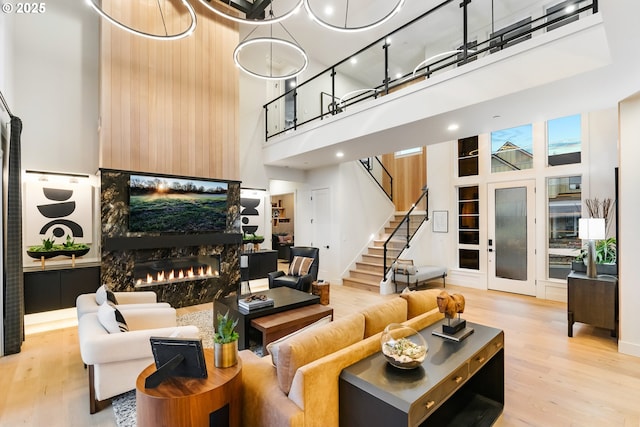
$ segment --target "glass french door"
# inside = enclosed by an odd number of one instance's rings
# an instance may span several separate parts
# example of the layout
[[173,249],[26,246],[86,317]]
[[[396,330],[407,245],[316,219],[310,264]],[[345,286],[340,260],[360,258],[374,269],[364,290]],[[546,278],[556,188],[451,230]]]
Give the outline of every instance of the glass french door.
[[488,184],[489,223],[488,230],[488,285],[489,289],[528,295],[536,295],[535,265],[535,184],[533,180]]

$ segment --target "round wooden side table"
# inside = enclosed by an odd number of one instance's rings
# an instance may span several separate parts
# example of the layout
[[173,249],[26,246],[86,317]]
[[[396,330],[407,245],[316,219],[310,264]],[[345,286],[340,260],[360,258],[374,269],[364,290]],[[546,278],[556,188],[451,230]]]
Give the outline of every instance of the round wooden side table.
[[210,425],[236,427],[241,426],[241,361],[238,357],[238,364],[232,367],[221,369],[215,367],[213,349],[203,349],[208,373],[208,379],[185,378],[179,377],[168,378],[155,388],[145,389],[145,379],[156,370],[155,364],[151,364],[141,372],[136,381],[136,395],[137,427],[209,427]]

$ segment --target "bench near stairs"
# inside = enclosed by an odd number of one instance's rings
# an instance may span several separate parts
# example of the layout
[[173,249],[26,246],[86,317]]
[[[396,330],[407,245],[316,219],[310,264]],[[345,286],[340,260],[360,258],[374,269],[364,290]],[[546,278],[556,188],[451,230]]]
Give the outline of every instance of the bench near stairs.
[[398,284],[405,284],[410,290],[412,284],[417,288],[420,283],[439,278],[442,278],[443,288],[446,286],[445,280],[447,273],[446,268],[437,266],[424,265],[415,267],[415,274],[405,274],[398,272],[394,269],[393,272],[393,278],[396,294],[398,291]]

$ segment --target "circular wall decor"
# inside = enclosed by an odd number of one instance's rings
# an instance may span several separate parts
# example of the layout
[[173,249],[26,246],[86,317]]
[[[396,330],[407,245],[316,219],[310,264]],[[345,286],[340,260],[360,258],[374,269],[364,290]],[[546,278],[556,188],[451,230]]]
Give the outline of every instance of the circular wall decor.
[[[321,14],[319,8],[326,5],[318,5],[315,10],[312,4],[313,0],[304,0],[304,5],[308,13],[313,20],[322,26],[333,31],[346,32],[354,32],[365,31],[376,27],[386,22],[399,12],[406,0],[396,0],[396,4],[392,8],[387,14],[381,17],[375,17],[375,21],[365,24],[348,25],[348,21],[350,17],[349,0],[343,0],[345,4],[344,11],[344,25],[340,25],[332,23],[320,18]],[[355,7],[352,12],[353,16],[362,16],[361,10]],[[393,4],[393,2],[388,3]]]
[[[298,12],[302,5],[303,0],[296,0],[294,7],[289,8],[285,5],[284,10],[280,10],[277,6],[276,10],[279,14],[274,13],[273,7],[275,0],[272,1],[269,6],[269,13],[265,13],[265,18],[261,19],[241,18],[227,13],[211,5],[211,3],[219,0],[213,0],[209,1],[205,0],[199,0],[205,7],[220,16],[238,23],[256,25],[264,25],[278,23]],[[279,2],[278,6],[283,3]]]
[[[191,20],[189,27],[183,32],[175,34],[167,34],[163,35],[159,34],[152,34],[144,32],[128,26],[118,21],[103,11],[101,7],[96,4],[94,0],[87,0],[88,4],[103,18],[115,26],[132,34],[156,40],[174,40],[184,38],[192,34],[195,30],[197,24],[197,20],[194,8],[191,5],[187,0],[180,0],[189,13]],[[162,11],[160,8],[160,12],[162,16]],[[164,15],[163,17],[163,23],[164,21]]]
[[[295,77],[302,73],[308,66],[308,58],[305,51],[298,45],[292,42],[283,39],[271,37],[256,37],[258,38],[248,39],[239,44],[234,51],[234,61],[239,68],[246,73],[254,77],[269,80],[281,80]],[[286,64],[275,63],[277,69],[274,73],[274,49],[284,49],[282,55],[292,58],[291,54],[299,56],[293,70],[281,71],[280,68],[286,68]],[[246,57],[244,61],[241,55],[243,50],[248,51],[251,46],[255,47],[259,46],[265,54],[265,61],[263,65],[260,61],[249,64]],[[249,54],[248,57],[256,57],[256,55]],[[292,64],[294,61],[287,61],[287,64]]]

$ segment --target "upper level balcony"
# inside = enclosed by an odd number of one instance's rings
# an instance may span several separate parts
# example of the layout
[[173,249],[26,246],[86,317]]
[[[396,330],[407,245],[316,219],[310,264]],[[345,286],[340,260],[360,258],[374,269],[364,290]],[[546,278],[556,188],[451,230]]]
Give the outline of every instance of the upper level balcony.
[[[469,2],[444,1],[430,11],[306,81],[299,83],[264,106],[266,120],[263,153],[264,164],[305,169],[335,163],[336,150],[345,153],[342,162],[416,146],[446,141],[528,122],[534,119],[572,114],[592,108],[605,108],[599,88],[591,84],[593,72],[612,64],[611,45],[597,1],[563,1],[553,6],[540,1],[517,2],[518,9],[491,10],[492,2],[477,0]],[[571,93],[569,98],[556,101],[563,93]],[[460,126],[456,131],[448,128],[455,121]],[[614,96],[623,96],[617,88]]]

